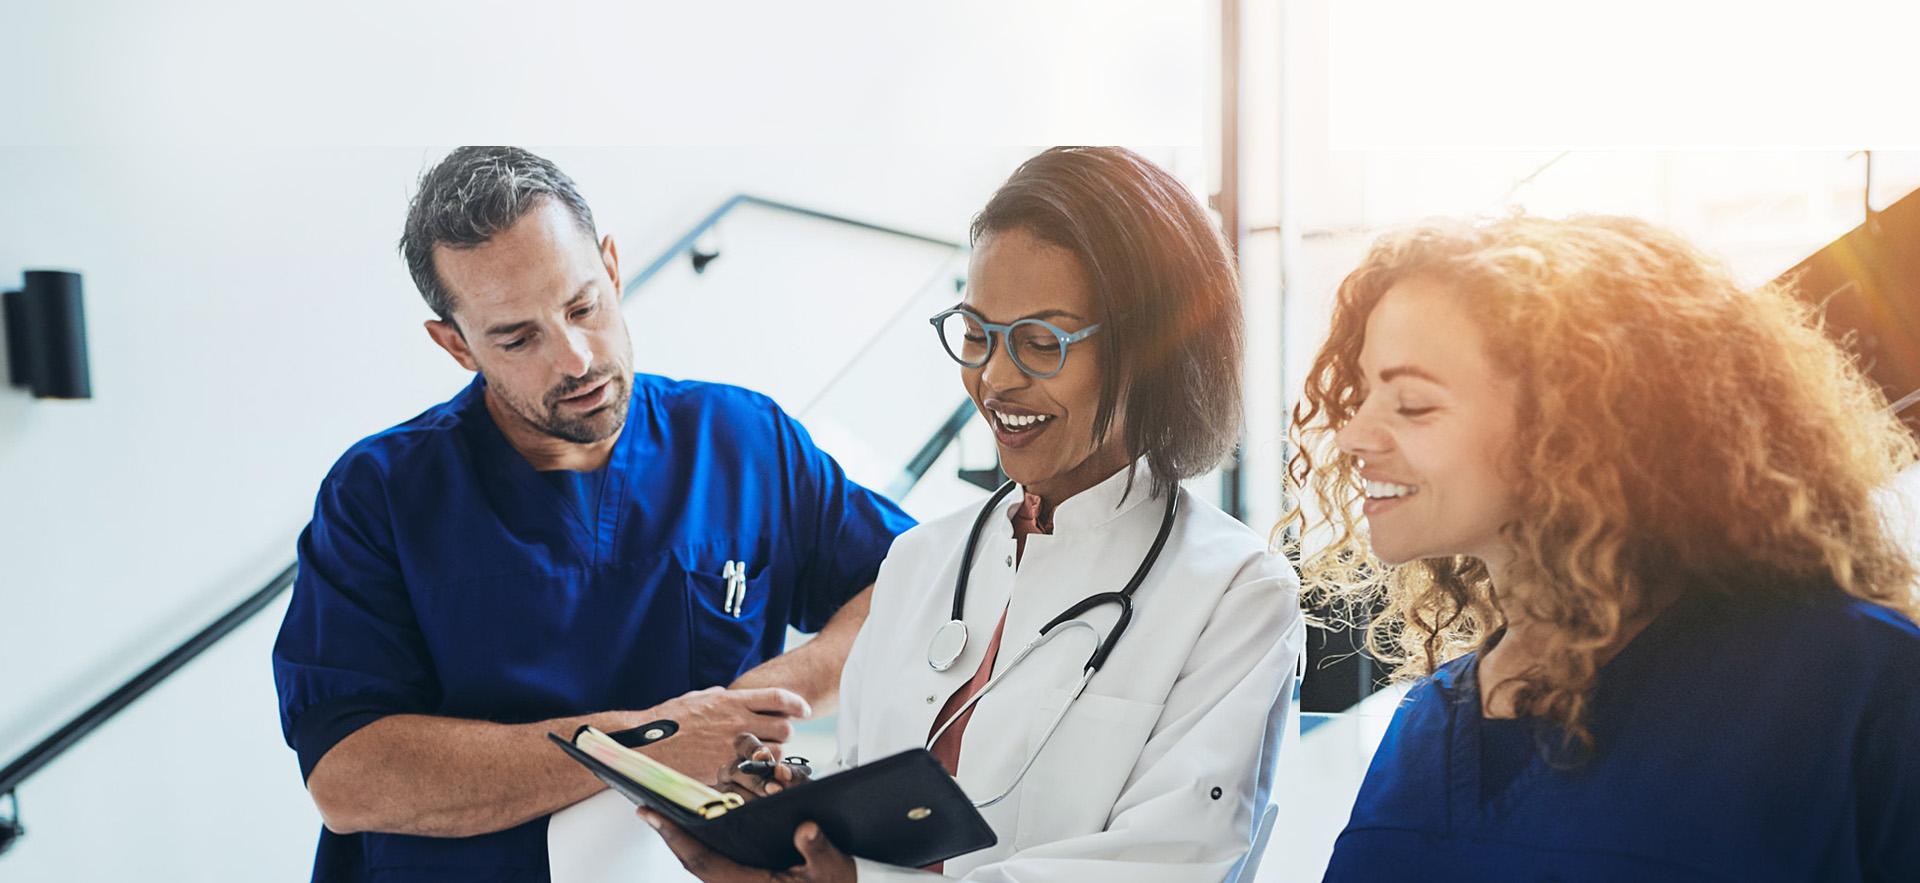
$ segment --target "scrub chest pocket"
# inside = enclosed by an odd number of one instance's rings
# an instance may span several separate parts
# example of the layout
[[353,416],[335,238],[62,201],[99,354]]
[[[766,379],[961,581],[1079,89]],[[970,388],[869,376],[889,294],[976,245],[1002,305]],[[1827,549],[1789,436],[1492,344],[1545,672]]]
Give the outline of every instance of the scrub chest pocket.
[[[730,559],[723,554],[680,552],[674,556],[686,588],[688,607],[690,667],[695,687],[724,686],[763,660],[767,630],[776,628],[784,641],[784,622],[768,623],[772,575],[763,558],[756,564],[745,555]],[[729,575],[738,566],[740,576]]]

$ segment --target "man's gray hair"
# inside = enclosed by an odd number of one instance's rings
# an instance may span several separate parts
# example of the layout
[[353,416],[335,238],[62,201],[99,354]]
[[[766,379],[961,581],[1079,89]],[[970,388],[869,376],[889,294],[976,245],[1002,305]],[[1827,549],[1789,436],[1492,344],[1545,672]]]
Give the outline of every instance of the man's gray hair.
[[441,320],[452,323],[453,297],[433,266],[434,247],[471,248],[485,243],[495,234],[511,226],[546,198],[555,199],[568,210],[581,229],[596,241],[598,237],[590,209],[571,179],[550,161],[517,147],[458,147],[422,175],[409,209],[399,247],[414,281],[430,308]]

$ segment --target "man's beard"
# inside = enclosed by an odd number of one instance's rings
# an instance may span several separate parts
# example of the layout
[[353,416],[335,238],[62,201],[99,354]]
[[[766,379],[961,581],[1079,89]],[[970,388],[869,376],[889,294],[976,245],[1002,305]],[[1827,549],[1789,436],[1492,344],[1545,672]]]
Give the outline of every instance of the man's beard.
[[[608,438],[624,426],[630,403],[631,381],[621,372],[617,370],[604,374],[591,376],[567,383],[549,392],[545,397],[543,412],[538,420],[529,419],[529,423],[545,434],[576,444],[591,444]],[[563,416],[559,409],[559,402],[597,384],[608,379],[611,401],[595,411],[571,417]]]

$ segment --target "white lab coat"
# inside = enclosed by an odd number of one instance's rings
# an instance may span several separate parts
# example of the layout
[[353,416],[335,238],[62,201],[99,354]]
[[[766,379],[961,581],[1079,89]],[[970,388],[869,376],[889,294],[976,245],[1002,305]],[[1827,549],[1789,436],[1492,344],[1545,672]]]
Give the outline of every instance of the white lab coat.
[[[945,862],[946,875],[977,881],[1198,881],[1223,879],[1247,853],[1268,792],[1296,664],[1304,644],[1297,578],[1284,559],[1269,552],[1262,536],[1183,490],[1178,519],[1157,565],[1136,593],[1132,625],[1013,794],[981,813],[998,834],[998,845]],[[919,526],[897,539],[879,573],[871,612],[855,643],[842,678],[838,740],[841,764],[858,764],[924,745],[943,704],[977,669],[1003,608],[1007,617],[995,672],[1003,670],[1046,622],[1087,595],[1120,590],[1138,566],[1159,528],[1165,505],[1147,496],[1150,479],[1143,463],[1125,500],[1125,470],[1056,507],[1053,534],[1029,536],[1017,568],[1011,523],[1004,513],[991,516],[974,557],[964,615],[971,636],[965,652],[945,673],[927,665],[928,641],[950,614],[957,567],[977,506]],[[1035,652],[979,702],[964,735],[957,779],[976,801],[1007,787],[1079,676],[1096,643],[1086,631],[1070,631]],[[861,883],[940,879],[926,872],[858,860]],[[1104,636],[1119,615],[1110,603],[1085,616]]]
[[[1268,796],[1304,634],[1294,571],[1255,532],[1184,490],[1178,519],[1154,570],[1136,592],[1133,622],[1017,790],[982,814],[998,834],[997,846],[945,862],[945,874],[975,881],[1203,881],[1224,879],[1246,854]],[[873,605],[842,673],[837,765],[860,764],[925,744],[939,709],[977,669],[1003,608],[1008,616],[995,670],[1003,670],[1047,621],[1087,595],[1120,590],[1138,566],[1159,528],[1164,503],[1146,496],[1151,478],[1142,463],[1124,500],[1125,471],[1057,506],[1052,535],[1030,535],[1017,569],[1011,523],[1004,512],[990,517],[975,556],[964,615],[971,636],[965,652],[945,673],[927,664],[928,642],[950,615],[955,575],[977,505],[914,528],[896,540],[877,578]],[[1037,651],[980,701],[964,735],[958,781],[977,800],[996,794],[1011,781],[1096,646],[1090,633],[1073,629]],[[622,796],[606,792],[554,815],[547,832],[555,883],[691,879]],[[939,875],[857,859],[860,883],[942,879]],[[1084,617],[1105,636],[1117,617],[1117,606],[1104,604]]]

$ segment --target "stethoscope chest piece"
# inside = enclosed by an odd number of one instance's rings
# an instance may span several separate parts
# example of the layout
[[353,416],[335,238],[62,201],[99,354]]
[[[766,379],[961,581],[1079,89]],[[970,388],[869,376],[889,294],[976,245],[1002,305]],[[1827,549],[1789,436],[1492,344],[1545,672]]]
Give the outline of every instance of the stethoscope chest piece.
[[957,619],[953,619],[939,627],[934,634],[928,650],[928,662],[933,671],[946,671],[955,663],[964,651],[967,643],[968,631],[965,623]]

